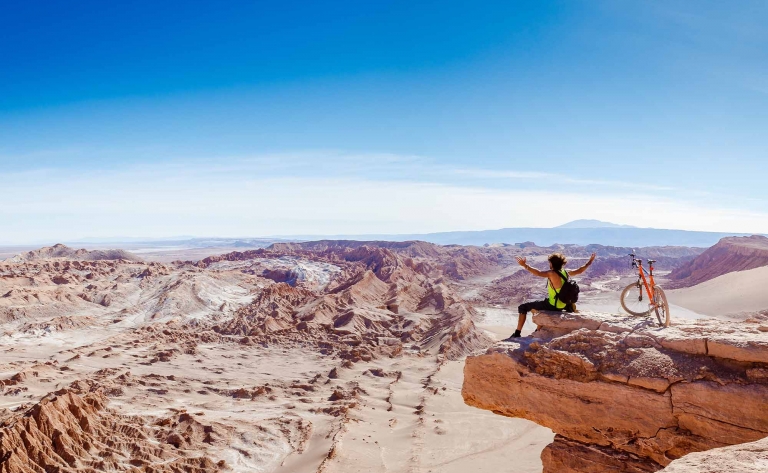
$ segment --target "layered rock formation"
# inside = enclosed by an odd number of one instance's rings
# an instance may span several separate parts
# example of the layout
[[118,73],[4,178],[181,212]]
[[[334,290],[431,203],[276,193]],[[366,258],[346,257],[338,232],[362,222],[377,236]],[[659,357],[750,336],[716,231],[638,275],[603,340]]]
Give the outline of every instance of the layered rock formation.
[[467,358],[463,394],[466,403],[507,416],[527,418],[556,432],[555,441],[542,454],[545,472],[655,472],[689,453],[760,440],[768,435],[768,324],[764,318],[752,318],[743,323],[724,325],[721,321],[703,320],[678,324],[662,330],[643,320],[595,313],[538,313],[533,317],[540,330],[516,343],[499,342],[485,354]]
[[690,287],[731,272],[748,270],[768,265],[768,237],[755,235],[748,237],[730,237],[724,238],[719,242],[694,259],[676,269],[668,276],[673,282],[674,287]]
[[[344,267],[343,271],[337,272],[323,291],[314,292],[300,286],[293,287],[285,283],[277,284],[266,289],[250,304],[240,309],[232,319],[214,328],[218,333],[257,336],[268,334],[280,335],[289,332],[304,332],[308,340],[315,339],[345,342],[354,347],[352,358],[369,359],[377,352],[389,355],[401,352],[404,346],[429,353],[442,353],[452,360],[490,344],[490,339],[475,327],[473,321],[474,309],[459,298],[443,283],[430,277],[431,271],[425,271],[424,267],[385,248],[361,246],[351,248],[322,250],[323,257]],[[245,258],[242,253],[230,258]]]
[[97,261],[60,259],[56,258],[18,262],[0,262],[0,322],[31,321],[45,318],[111,314],[110,322],[117,323],[125,318],[134,323],[180,316],[184,317],[230,313],[229,305],[252,300],[250,293],[257,278],[238,272],[225,273],[205,272],[191,265],[168,265],[121,260]]
[[98,392],[81,396],[71,391],[63,390],[48,396],[28,410],[6,418],[0,431],[0,450],[3,454],[0,464],[0,472],[41,472],[45,471],[74,472],[124,471],[183,472],[197,473],[216,471],[225,466],[225,462],[216,463],[196,452],[202,444],[221,443],[225,440],[219,428],[202,424],[186,413],[147,426],[141,418],[120,415],[106,408],[107,398]]
[[[441,264],[419,262],[383,247],[360,245],[321,244],[317,245],[283,245],[271,249],[232,253],[193,263],[160,264],[125,261],[95,261],[52,258],[39,260],[32,256],[0,263],[0,321],[27,322],[20,328],[27,331],[82,325],[81,316],[109,316],[109,323],[145,323],[177,317],[203,320],[222,334],[256,336],[267,334],[312,333],[321,338],[347,337],[346,345],[364,345],[370,349],[402,350],[403,345],[432,353],[443,353],[453,359],[490,344],[490,339],[474,327],[472,307],[460,299],[442,280],[445,275]],[[73,255],[65,248],[54,247],[32,252],[27,255]],[[430,254],[428,249],[417,246],[409,250]],[[465,267],[479,267],[482,258]],[[89,254],[74,252],[84,257]]]

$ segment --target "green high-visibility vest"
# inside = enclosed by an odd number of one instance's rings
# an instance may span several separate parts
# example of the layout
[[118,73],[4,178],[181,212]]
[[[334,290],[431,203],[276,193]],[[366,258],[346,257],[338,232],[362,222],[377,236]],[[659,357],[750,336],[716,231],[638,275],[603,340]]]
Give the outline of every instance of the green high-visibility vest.
[[[548,300],[550,304],[558,309],[564,309],[566,306],[566,304],[558,299],[556,300],[559,290],[555,290],[548,277],[547,281],[548,295]],[[564,273],[557,273],[560,275],[564,283],[568,278],[568,274],[566,270]]]

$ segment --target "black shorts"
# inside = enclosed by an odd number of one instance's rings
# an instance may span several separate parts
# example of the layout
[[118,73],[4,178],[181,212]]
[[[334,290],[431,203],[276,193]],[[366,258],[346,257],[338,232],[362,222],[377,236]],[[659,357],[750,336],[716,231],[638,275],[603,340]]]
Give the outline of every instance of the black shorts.
[[530,310],[543,311],[560,311],[564,310],[568,312],[573,312],[573,305],[566,305],[566,307],[562,309],[559,309],[554,306],[550,304],[548,300],[542,300],[536,301],[528,302],[521,304],[518,309],[518,314],[527,314]]

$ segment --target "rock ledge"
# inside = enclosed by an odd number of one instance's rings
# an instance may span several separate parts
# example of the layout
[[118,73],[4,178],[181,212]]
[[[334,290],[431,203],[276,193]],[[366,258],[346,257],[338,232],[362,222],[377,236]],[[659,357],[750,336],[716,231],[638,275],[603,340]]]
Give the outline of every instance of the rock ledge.
[[555,431],[556,440],[541,453],[545,472],[601,472],[608,471],[649,472],[658,471],[684,455],[758,440],[768,436],[768,323],[764,317],[736,323],[711,319],[679,323],[669,328],[659,328],[646,319],[590,312],[573,314],[540,312],[532,318],[539,328],[533,335],[514,343],[499,342],[485,354],[467,358],[463,394],[467,404],[508,416],[526,418]]

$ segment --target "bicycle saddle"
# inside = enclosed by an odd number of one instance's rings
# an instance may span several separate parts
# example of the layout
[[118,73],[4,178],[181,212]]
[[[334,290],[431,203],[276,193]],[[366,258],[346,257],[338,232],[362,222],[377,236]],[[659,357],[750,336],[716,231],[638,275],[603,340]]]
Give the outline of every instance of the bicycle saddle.
[[647,263],[652,264],[656,262],[656,260],[651,260],[653,259],[647,261],[649,262]]

